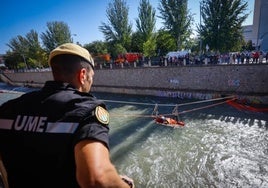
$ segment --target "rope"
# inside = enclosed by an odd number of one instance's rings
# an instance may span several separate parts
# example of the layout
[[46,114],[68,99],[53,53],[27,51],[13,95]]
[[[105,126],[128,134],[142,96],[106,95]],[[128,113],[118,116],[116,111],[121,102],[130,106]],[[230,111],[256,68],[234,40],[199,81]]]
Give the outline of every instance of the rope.
[[[209,105],[197,108],[196,108],[189,110],[185,110],[181,112],[179,112],[179,114],[183,114],[199,110],[208,108],[220,105],[228,102],[231,101],[235,100],[237,98],[235,98],[225,101],[214,104]],[[167,115],[174,115],[172,114],[164,114]]]
[[152,113],[153,116],[155,114],[156,117],[159,113],[158,108],[158,104],[156,104]]
[[121,115],[123,114],[110,113],[111,116],[116,117],[120,117],[124,116],[129,117],[140,117],[149,118],[153,118],[157,116],[153,115],[149,115],[137,114],[125,114]]
[[[236,99],[237,98],[234,98],[221,102],[205,106],[191,109],[189,110],[185,110],[181,112],[176,111],[177,109],[177,105],[174,109],[172,113],[170,114],[160,114],[164,116],[169,116],[174,115],[174,111],[175,109],[175,115],[183,114],[199,110],[209,108],[216,106],[232,101]],[[150,115],[134,114],[127,114],[121,115],[123,114],[117,114],[111,113],[111,116],[116,116],[123,117],[121,116],[134,117],[138,117],[155,118],[158,114],[158,110],[157,109],[157,105],[156,105],[153,113]],[[157,112],[157,113],[155,113],[157,115],[154,115],[154,111],[155,112]]]
[[[199,101],[186,103],[178,104],[157,104],[159,106],[165,106],[169,107],[178,106],[184,106],[188,105],[204,103],[209,102],[221,100],[225,99],[234,98],[234,96],[229,96],[227,97],[218,98]],[[127,104],[140,105],[151,106],[155,106],[156,104],[154,103],[148,103],[132,102],[123,101],[111,100],[101,100],[105,102],[116,103]]]
[[179,113],[178,110],[178,105],[176,105],[172,112],[172,115],[173,113],[176,117]]

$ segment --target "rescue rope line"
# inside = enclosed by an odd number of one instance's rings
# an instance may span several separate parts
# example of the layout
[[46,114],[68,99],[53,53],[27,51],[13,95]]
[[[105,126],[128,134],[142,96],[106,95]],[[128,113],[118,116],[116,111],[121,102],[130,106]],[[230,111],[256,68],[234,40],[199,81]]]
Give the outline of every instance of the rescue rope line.
[[[160,114],[164,116],[169,116],[173,115],[178,116],[179,114],[183,114],[199,110],[209,108],[216,106],[232,101],[236,99],[237,98],[234,98],[224,101],[209,105],[207,105],[202,107],[194,108],[189,110],[185,110],[181,112],[178,112],[178,105],[174,108],[171,114]],[[135,114],[123,114],[110,113],[111,116],[116,116],[120,117],[124,116],[129,117],[139,117],[154,118],[159,114],[158,110],[158,106],[156,103],[153,113],[151,115]]]
[[[237,98],[235,98],[225,101],[209,105],[197,108],[196,108],[189,110],[185,110],[181,112],[178,113],[180,114],[185,114],[186,113],[195,111],[208,108],[220,105],[228,102],[231,101],[235,100]],[[167,115],[175,115],[173,114],[164,114]]]
[[130,104],[137,105],[154,106],[156,105],[161,106],[167,106],[171,107],[176,106],[184,106],[188,105],[204,103],[209,102],[221,100],[233,98],[236,96],[228,96],[226,97],[218,98],[205,100],[192,102],[187,103],[175,104],[162,104],[148,103],[132,102],[125,101],[109,100],[103,100],[101,101],[113,103]]

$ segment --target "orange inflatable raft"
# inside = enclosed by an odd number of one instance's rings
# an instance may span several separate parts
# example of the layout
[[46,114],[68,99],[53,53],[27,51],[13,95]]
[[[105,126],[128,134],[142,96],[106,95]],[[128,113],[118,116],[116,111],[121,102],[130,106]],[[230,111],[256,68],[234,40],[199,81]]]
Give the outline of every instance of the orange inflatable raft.
[[263,107],[246,104],[244,101],[234,100],[228,100],[227,103],[228,104],[233,107],[239,110],[243,110],[255,112],[266,112],[266,113],[268,112],[268,108],[267,107]]
[[157,116],[155,119],[155,121],[158,125],[159,124],[172,127],[176,128],[177,127],[181,127],[185,125],[186,124],[182,121],[178,121],[174,119],[169,117],[165,117],[160,115],[161,116]]

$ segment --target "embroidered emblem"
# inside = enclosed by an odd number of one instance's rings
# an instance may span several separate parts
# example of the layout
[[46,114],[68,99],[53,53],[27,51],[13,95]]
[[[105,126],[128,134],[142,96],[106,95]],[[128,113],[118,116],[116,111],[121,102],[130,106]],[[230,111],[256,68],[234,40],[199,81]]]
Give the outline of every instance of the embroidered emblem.
[[101,122],[103,124],[108,125],[109,123],[109,114],[107,110],[100,106],[96,107],[95,111],[95,115],[99,122]]

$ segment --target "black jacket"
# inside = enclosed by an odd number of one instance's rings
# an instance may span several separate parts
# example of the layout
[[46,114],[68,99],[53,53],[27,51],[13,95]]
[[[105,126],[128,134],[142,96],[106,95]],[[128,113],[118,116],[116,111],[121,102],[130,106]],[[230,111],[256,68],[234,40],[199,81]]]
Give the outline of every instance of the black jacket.
[[49,80],[41,90],[27,93],[16,99],[11,100],[3,104],[0,108],[0,151],[8,173],[10,188],[17,187],[40,187],[78,187],[75,176],[74,149],[75,144],[84,139],[91,139],[100,141],[109,149],[108,135],[109,129],[108,125],[109,121],[109,113],[103,113],[104,117],[100,117],[97,110],[100,109],[105,112],[106,107],[104,103],[88,93],[82,93],[73,88],[69,85]]

